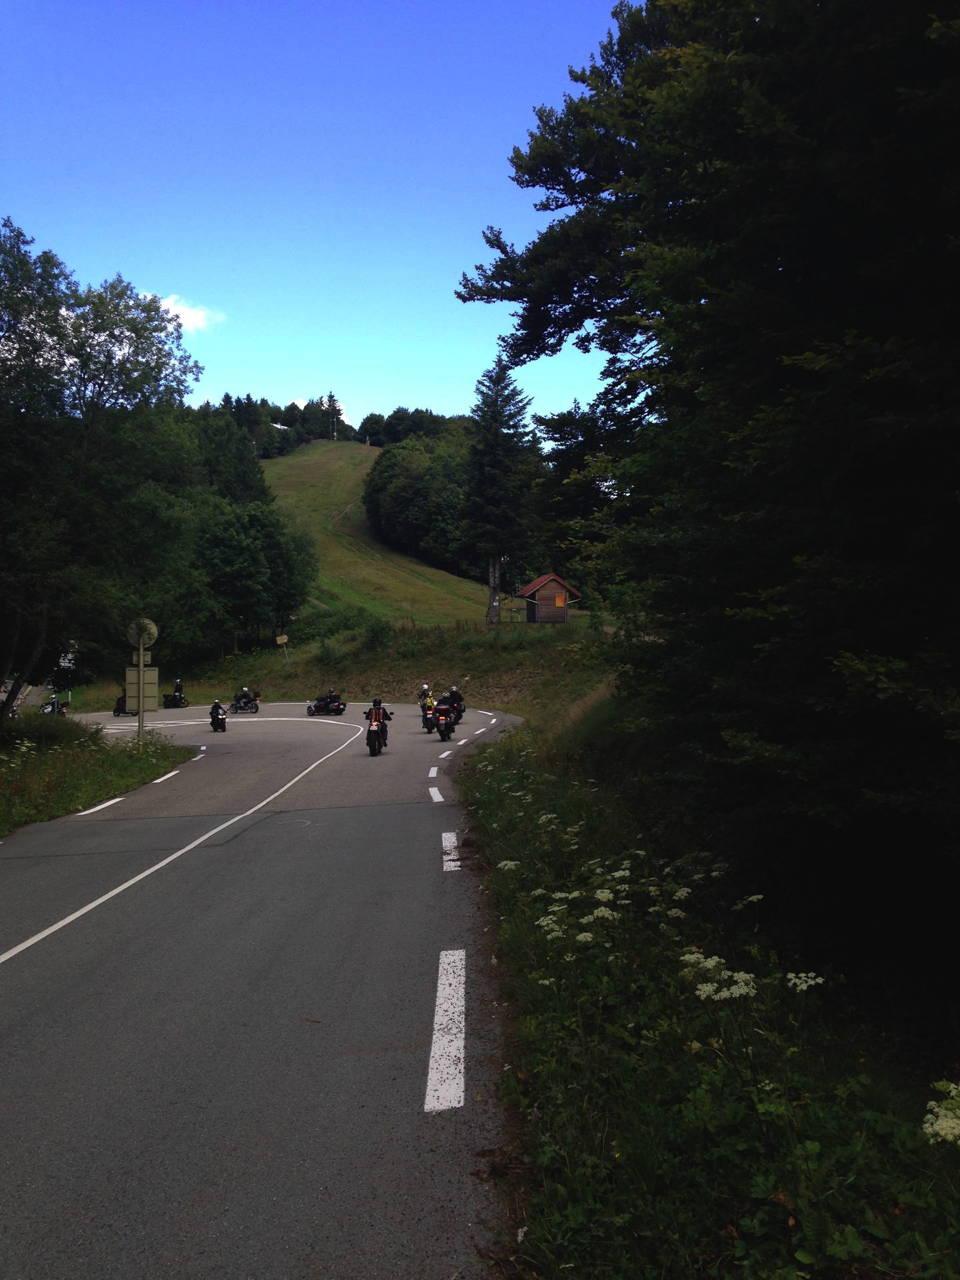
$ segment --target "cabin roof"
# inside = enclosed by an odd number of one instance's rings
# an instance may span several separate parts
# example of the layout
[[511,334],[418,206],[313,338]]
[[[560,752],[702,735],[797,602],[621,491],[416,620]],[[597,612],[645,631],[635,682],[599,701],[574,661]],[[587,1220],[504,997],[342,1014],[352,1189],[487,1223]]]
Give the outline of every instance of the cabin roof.
[[569,600],[580,599],[580,594],[558,575],[554,573],[545,573],[522,588],[517,593],[518,597],[523,598],[534,595],[538,590],[552,581],[560,585],[567,593]]

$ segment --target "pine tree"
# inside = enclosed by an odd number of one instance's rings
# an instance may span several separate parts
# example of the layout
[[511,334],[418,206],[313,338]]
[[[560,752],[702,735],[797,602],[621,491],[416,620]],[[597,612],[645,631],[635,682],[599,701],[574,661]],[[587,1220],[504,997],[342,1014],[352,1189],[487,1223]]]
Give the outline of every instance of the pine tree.
[[531,400],[522,394],[510,373],[506,360],[500,355],[493,367],[483,374],[476,385],[477,399],[472,411],[476,424],[475,437],[469,453],[462,542],[487,564],[489,593],[486,621],[491,624],[499,623],[501,582],[504,561],[520,559],[528,541],[530,529],[530,492],[537,456],[525,418]]

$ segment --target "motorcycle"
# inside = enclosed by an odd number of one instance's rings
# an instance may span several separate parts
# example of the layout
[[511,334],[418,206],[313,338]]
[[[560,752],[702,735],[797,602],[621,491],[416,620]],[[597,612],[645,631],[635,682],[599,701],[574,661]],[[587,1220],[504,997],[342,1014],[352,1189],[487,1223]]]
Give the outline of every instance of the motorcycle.
[[235,700],[231,703],[228,709],[231,714],[242,714],[244,713],[257,714],[260,708],[259,704],[258,695],[254,695],[249,702],[239,703]]
[[226,732],[226,724],[227,716],[222,706],[214,711],[212,711],[210,716],[211,728],[213,732]]
[[382,750],[384,745],[382,733],[382,726],[380,722],[374,722],[369,725],[366,736],[366,741],[369,752],[371,756],[378,756]]
[[190,705],[189,701],[183,694],[174,692],[175,693],[164,693],[162,696],[163,709],[169,710],[170,709],[185,708]]
[[55,693],[50,699],[40,707],[41,714],[53,714],[61,716],[66,716],[66,710],[64,706]]
[[128,711],[126,704],[126,694],[120,694],[116,700],[113,709],[113,716],[118,717],[125,715],[136,715],[136,711]]
[[449,741],[452,735],[455,723],[453,709],[447,706],[438,706],[434,711],[433,722],[441,741],[445,742]]
[[324,695],[311,700],[306,707],[307,716],[313,716],[321,714],[343,715],[348,705],[339,698],[331,699]]
[[425,731],[429,734],[433,732],[435,727],[434,718],[434,706],[425,702],[421,706],[421,711],[422,725]]

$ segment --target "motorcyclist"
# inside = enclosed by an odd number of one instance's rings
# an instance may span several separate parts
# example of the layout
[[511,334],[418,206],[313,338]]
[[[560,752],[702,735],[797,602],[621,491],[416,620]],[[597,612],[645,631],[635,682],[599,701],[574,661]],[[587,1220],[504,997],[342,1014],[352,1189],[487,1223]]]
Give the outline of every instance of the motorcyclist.
[[363,713],[371,727],[378,723],[383,747],[387,746],[388,731],[387,724],[393,718],[391,713],[382,705],[382,700],[378,697],[372,700],[372,706]]
[[436,704],[431,691],[428,690],[425,697],[420,700],[420,705],[423,727],[427,729],[432,718]]
[[339,704],[342,700],[339,692],[331,687],[328,690],[325,697],[321,700],[326,701],[328,708]]
[[243,686],[236,694],[234,700],[238,706],[246,706],[255,700],[253,695],[247,686]]
[[427,682],[423,682],[417,696],[418,702],[421,707],[422,708],[426,700],[431,697],[431,692],[429,684]]
[[216,727],[218,722],[221,717],[226,718],[226,711],[218,697],[216,698],[211,705],[209,714],[211,725]]
[[448,696],[449,703],[454,710],[457,724],[461,720],[465,711],[465,702],[462,694],[456,684],[451,686]]
[[174,681],[173,694],[174,706],[180,707],[184,705],[185,701],[183,679],[179,677]]
[[449,693],[441,693],[435,703],[433,713],[435,722],[438,715],[442,710],[449,718],[455,716],[455,710],[450,701],[450,697]]

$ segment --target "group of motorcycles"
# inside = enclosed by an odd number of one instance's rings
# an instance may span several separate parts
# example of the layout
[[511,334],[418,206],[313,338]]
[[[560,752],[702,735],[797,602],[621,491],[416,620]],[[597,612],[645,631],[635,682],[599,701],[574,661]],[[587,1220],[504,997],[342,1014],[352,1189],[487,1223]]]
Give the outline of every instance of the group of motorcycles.
[[[465,702],[455,685],[451,691],[435,701],[425,685],[418,698],[423,728],[428,734],[436,731],[441,741],[449,741],[465,712]],[[212,732],[226,732],[227,714],[258,713],[260,692],[251,693],[245,687],[225,709],[217,699],[209,711]],[[364,714],[368,722],[366,744],[371,756],[379,755],[387,745],[388,723],[392,716],[378,697]],[[306,704],[306,712],[309,717],[320,715],[343,715],[348,705],[337,692],[331,689],[327,694],[318,695]]]

